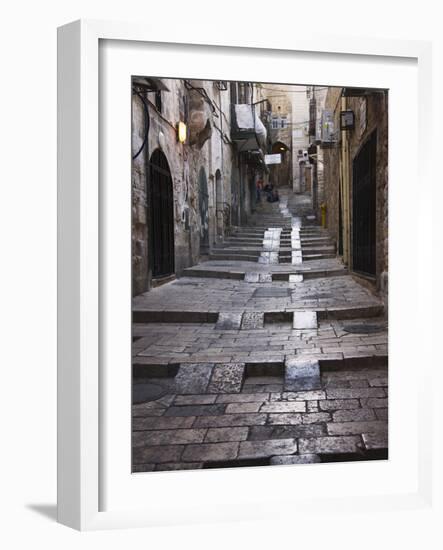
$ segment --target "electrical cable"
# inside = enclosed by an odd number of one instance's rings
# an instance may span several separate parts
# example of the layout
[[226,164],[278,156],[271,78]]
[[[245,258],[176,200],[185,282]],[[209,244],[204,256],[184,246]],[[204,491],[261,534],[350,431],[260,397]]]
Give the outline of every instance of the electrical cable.
[[137,95],[142,102],[145,116],[145,128],[144,137],[141,145],[139,149],[136,154],[132,156],[132,160],[135,160],[140,154],[144,148],[147,142],[150,125],[150,120],[148,107],[144,98],[141,93],[134,89],[133,90],[133,94]]

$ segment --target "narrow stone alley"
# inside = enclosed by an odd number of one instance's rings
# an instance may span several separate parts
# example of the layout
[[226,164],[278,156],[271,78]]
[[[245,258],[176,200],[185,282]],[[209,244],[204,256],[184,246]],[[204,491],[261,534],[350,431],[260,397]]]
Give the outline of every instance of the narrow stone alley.
[[180,278],[134,297],[133,305],[133,472],[166,470],[304,463],[386,458],[388,453],[387,436],[387,324],[382,301],[352,276],[337,257],[334,243],[326,230],[316,224],[308,196],[287,191],[276,203],[260,202],[246,225],[238,228],[211,250],[207,260],[185,270]]

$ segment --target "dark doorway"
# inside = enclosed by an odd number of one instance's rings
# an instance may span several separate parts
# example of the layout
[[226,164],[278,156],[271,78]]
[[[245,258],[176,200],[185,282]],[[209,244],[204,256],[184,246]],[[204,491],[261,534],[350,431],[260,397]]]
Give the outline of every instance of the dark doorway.
[[376,147],[377,139],[376,132],[373,132],[356,157],[353,162],[353,264],[353,270],[360,273],[375,276],[376,272]]
[[202,167],[199,173],[199,206],[201,226],[200,229],[200,254],[207,254],[209,251],[209,211],[208,213],[209,200],[208,187],[206,175],[204,168]]
[[173,190],[172,179],[168,163],[164,154],[158,148],[151,156],[150,165],[150,217],[151,223],[150,240],[150,244],[153,278],[163,277],[174,273],[174,251]]

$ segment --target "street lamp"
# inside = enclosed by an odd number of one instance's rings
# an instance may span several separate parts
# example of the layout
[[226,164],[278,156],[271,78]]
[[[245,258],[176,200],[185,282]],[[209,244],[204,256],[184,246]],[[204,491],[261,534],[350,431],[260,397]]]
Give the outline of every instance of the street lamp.
[[185,143],[187,138],[187,127],[185,123],[180,121],[177,125],[177,138],[180,143]]

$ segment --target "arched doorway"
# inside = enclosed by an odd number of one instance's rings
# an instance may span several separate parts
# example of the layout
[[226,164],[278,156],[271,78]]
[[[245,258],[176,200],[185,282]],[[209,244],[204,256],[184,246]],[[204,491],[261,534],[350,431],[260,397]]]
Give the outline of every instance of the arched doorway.
[[200,254],[207,254],[209,251],[209,210],[208,212],[209,200],[208,187],[206,175],[204,168],[202,167],[199,173],[199,199],[200,225]]
[[160,149],[156,149],[152,154],[149,165],[150,179],[150,218],[151,222],[150,227],[150,244],[152,268],[152,274],[153,278],[163,277],[174,273],[174,219],[173,190],[172,179],[168,163],[166,157]]
[[281,163],[270,165],[270,179],[273,184],[278,187],[287,186],[287,185],[292,186],[291,177],[291,161],[290,148],[286,144],[281,141],[276,141],[272,146],[272,154],[281,154]]
[[217,231],[217,236],[218,240],[223,239],[224,227],[224,218],[223,189],[223,185],[221,173],[218,168],[215,175],[216,195],[216,209]]

